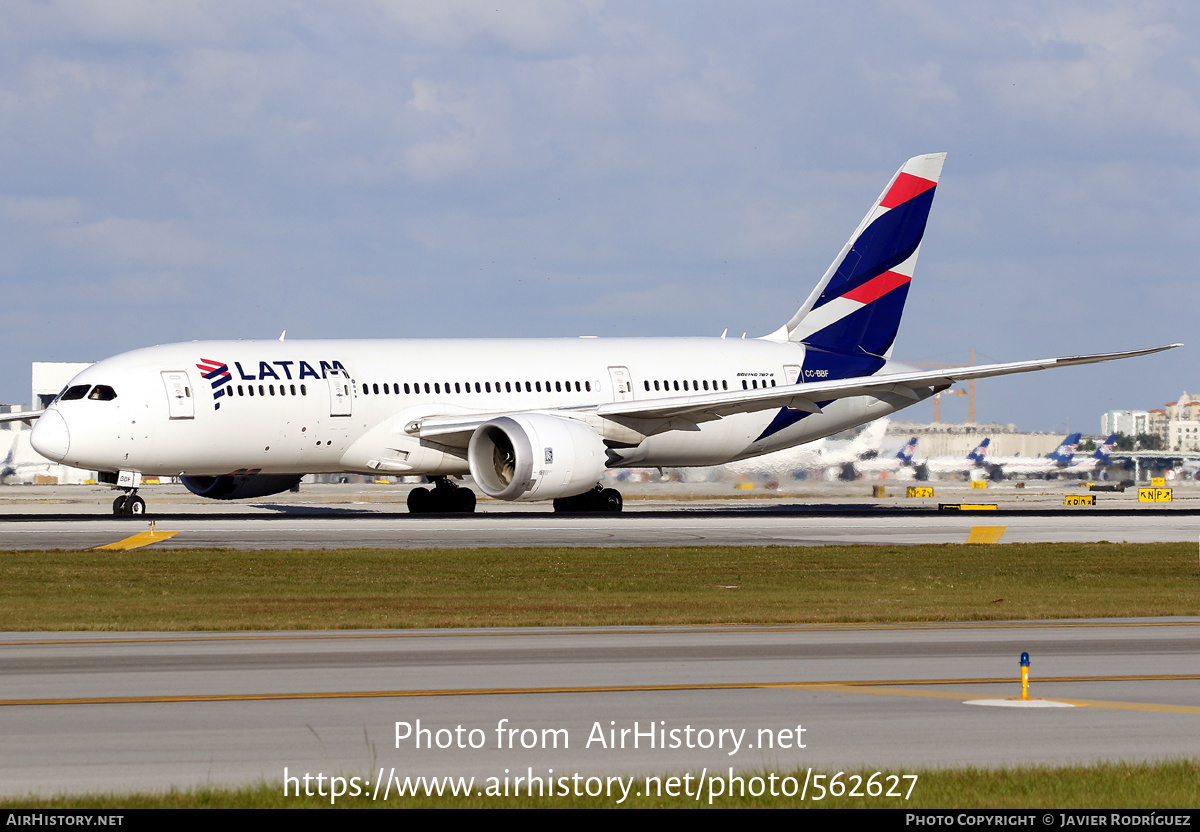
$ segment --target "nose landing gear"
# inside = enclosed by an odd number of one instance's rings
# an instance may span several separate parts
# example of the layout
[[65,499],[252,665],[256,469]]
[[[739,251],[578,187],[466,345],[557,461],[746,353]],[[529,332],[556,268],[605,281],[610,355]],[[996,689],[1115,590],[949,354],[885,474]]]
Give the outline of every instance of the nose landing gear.
[[144,515],[146,512],[146,504],[143,498],[137,495],[136,490],[131,490],[126,493],[119,496],[113,501],[113,515]]

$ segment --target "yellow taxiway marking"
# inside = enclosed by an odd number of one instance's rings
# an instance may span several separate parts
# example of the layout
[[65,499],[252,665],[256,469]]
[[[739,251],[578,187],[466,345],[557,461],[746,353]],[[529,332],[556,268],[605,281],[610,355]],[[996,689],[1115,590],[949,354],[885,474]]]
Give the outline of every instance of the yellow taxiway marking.
[[965,543],[970,544],[994,544],[999,542],[1006,530],[1007,526],[972,526]]
[[96,547],[95,550],[128,550],[142,547],[168,539],[178,534],[178,531],[161,532],[152,530],[139,533],[120,541]]
[[1070,629],[1142,627],[1200,627],[1200,620],[1176,621],[1046,621],[1011,621],[948,623],[939,622],[896,624],[839,623],[789,626],[752,626],[725,624],[637,629],[618,629],[603,627],[592,630],[539,629],[516,633],[506,629],[468,631],[406,632],[261,633],[255,634],[184,635],[88,638],[68,638],[0,641],[0,647],[60,645],[97,645],[142,643],[248,641],[303,641],[379,639],[492,638],[518,635],[522,637],[669,635],[700,633],[756,633],[965,630],[1006,629]]
[[[438,689],[227,694],[52,698],[0,700],[0,706],[183,703],[245,701],[279,701],[296,700],[554,694],[788,689],[963,700],[979,698],[979,693],[895,689],[901,687],[960,684],[1012,684],[1012,678],[996,678],[924,679],[692,684]],[[1094,700],[1057,699],[1084,707],[1200,713],[1200,707],[1145,703],[1117,703]],[[1200,680],[1200,675],[1139,675],[1133,676],[1077,677],[1040,677],[1038,683],[1102,681],[1159,681]]]

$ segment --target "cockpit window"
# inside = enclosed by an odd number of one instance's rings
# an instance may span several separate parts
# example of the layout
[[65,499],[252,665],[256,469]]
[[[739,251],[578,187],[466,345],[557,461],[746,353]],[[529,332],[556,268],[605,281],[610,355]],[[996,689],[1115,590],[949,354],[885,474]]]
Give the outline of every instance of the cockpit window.
[[60,400],[66,401],[82,399],[90,388],[90,385],[79,385],[71,386],[64,391],[60,396]]
[[89,400],[106,401],[111,401],[118,396],[112,387],[104,385],[97,385],[88,397]]

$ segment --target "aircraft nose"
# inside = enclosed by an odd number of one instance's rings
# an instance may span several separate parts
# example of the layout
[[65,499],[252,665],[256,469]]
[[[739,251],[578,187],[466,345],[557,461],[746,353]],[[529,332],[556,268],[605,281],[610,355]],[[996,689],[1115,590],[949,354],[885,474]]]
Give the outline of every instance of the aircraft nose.
[[62,461],[66,456],[71,442],[67,425],[61,414],[55,410],[47,410],[35,423],[30,439],[31,444],[36,451],[43,456],[57,462]]

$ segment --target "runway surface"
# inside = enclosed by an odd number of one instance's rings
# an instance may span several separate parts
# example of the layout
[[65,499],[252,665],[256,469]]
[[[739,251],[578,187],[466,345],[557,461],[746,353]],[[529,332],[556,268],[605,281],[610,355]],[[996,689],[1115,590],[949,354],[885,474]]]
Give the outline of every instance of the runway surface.
[[[1200,516],[1179,512],[1135,515],[1071,514],[920,513],[912,516],[820,515],[710,510],[576,517],[506,514],[430,518],[405,516],[291,517],[273,519],[218,517],[209,519],[169,518],[155,521],[155,530],[179,533],[154,545],[169,548],[216,547],[244,549],[285,548],[412,548],[554,546],[798,545],[964,543],[973,526],[1004,526],[1002,543],[1055,542],[1200,542]],[[68,521],[24,522],[0,521],[0,549],[84,549],[110,544],[150,529],[150,520],[76,519]]]
[[[187,634],[5,634],[0,642],[0,783],[5,794],[117,791],[257,782],[282,784],[284,773],[356,776],[453,776],[477,777],[583,775],[751,772],[769,767],[867,768],[900,775],[917,766],[1092,762],[1194,756],[1200,734],[1200,619],[897,626],[535,629],[446,631]],[[1026,709],[969,707],[965,701],[1019,695],[1018,657],[1023,650],[1032,654],[1033,696],[1076,703],[1074,708]],[[450,744],[448,748],[415,747],[419,719],[425,745]],[[680,747],[669,747],[674,728]]]
[[[174,485],[146,491],[153,514],[145,518],[118,518],[108,513],[112,493],[99,487],[11,487],[0,489],[0,549],[83,549],[109,544],[151,528],[177,533],[156,546],[175,548],[201,547],[276,548],[741,545],[786,545],[963,543],[974,526],[1004,526],[1001,542],[1161,542],[1200,541],[1200,497],[1179,489],[1176,502],[1162,506],[1139,504],[1134,493],[1098,495],[1097,507],[1064,507],[1063,496],[1079,492],[1078,486],[1056,485],[1018,491],[1010,486],[981,493],[960,484],[939,484],[936,499],[864,501],[865,485],[832,483],[813,486],[808,493],[735,500],[724,491],[683,485],[635,491],[620,515],[556,516],[547,506],[482,502],[474,515],[412,516],[404,509],[405,486],[314,486],[298,495],[281,495],[262,501],[227,503],[202,500]],[[939,503],[990,504],[998,511],[939,512]]]

